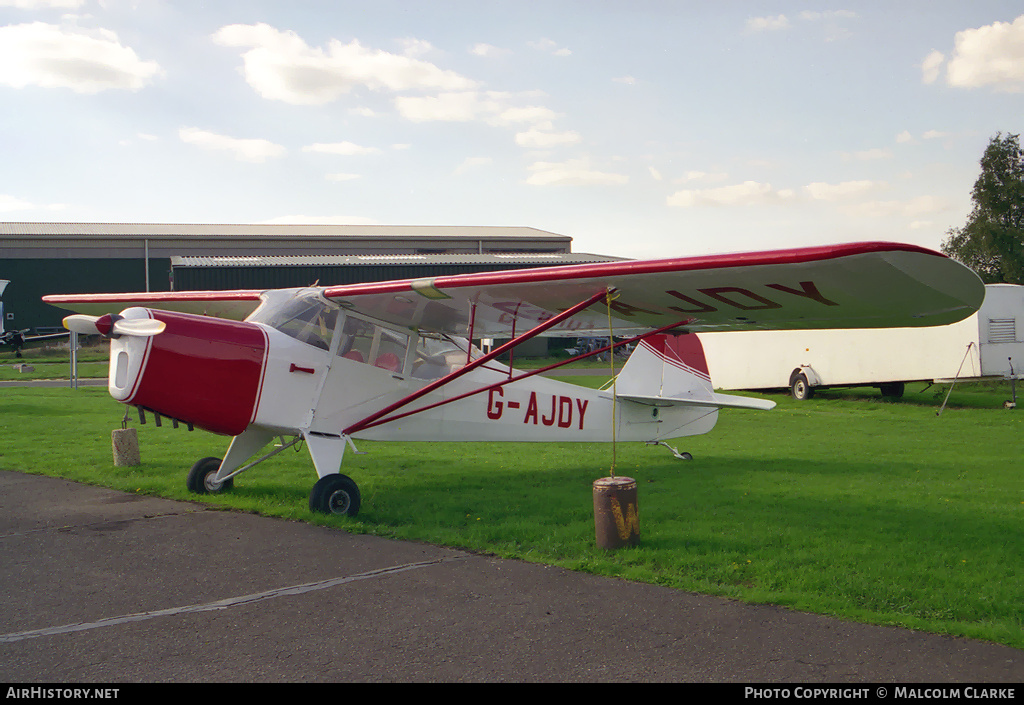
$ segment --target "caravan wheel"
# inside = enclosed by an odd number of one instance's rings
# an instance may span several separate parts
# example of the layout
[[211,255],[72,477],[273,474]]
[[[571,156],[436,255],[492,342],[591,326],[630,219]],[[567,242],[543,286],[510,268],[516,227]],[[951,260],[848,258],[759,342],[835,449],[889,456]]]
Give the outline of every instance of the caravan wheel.
[[905,384],[902,382],[892,382],[890,383],[884,383],[879,386],[880,393],[884,397],[892,399],[897,399],[902,398],[905,390]]
[[796,373],[791,377],[790,386],[790,391],[793,398],[797,400],[806,400],[812,398],[814,393],[814,389],[809,383],[808,379],[804,373]]

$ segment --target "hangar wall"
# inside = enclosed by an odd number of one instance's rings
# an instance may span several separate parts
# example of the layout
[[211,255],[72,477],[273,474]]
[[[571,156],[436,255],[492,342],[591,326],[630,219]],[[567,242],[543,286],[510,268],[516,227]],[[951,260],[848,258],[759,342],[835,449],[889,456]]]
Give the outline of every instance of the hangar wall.
[[[66,312],[41,302],[42,295],[55,294],[212,289],[267,288],[351,283],[580,262],[571,253],[571,237],[527,227],[456,226],[129,224],[107,223],[28,223],[0,222],[0,279],[11,280],[3,296],[7,330],[58,326]],[[271,258],[276,263],[257,266],[250,262],[228,267],[172,267],[172,258]],[[350,257],[347,263],[288,264],[289,257]],[[424,257],[419,263],[398,266],[386,258],[399,256]],[[556,258],[533,263],[500,257],[507,254]],[[381,256],[378,262],[353,260],[364,255]]]

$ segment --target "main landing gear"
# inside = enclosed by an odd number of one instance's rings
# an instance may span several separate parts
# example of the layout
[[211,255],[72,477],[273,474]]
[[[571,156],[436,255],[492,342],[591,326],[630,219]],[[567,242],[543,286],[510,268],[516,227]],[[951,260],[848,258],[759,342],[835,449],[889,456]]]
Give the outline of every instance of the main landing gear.
[[316,482],[311,491],[309,501],[310,511],[338,515],[356,516],[359,510],[361,502],[360,492],[355,482],[347,476],[339,473],[326,475]]
[[[361,506],[361,497],[357,484],[346,475],[338,473],[324,476],[317,481],[310,492],[309,507],[311,511],[334,515],[356,516]],[[233,476],[219,482],[215,478],[221,464],[221,458],[207,457],[196,462],[189,471],[186,481],[187,489],[196,494],[212,494],[233,490]]]

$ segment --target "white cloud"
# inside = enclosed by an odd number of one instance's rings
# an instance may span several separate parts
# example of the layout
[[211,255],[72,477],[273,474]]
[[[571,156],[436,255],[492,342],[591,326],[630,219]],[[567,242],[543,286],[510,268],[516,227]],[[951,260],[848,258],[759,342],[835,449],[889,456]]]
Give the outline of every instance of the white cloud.
[[934,196],[922,196],[905,200],[877,201],[870,201],[850,207],[848,212],[859,215],[871,217],[906,217],[918,219],[922,216],[949,210],[951,205],[942,198]]
[[528,42],[528,46],[536,50],[558,56],[566,56],[571,55],[571,51],[567,48],[561,47],[555,42],[547,37],[540,40]]
[[527,131],[517,133],[515,139],[517,144],[523,147],[534,149],[545,149],[562,145],[574,144],[581,141],[582,137],[576,131],[552,132],[533,128]]
[[317,143],[303,147],[302,152],[308,152],[347,156],[372,154],[381,152],[378,148],[361,146],[347,141],[336,143]]
[[0,194],[0,212],[9,212],[23,210],[29,210],[35,207],[32,203],[28,202],[10,195]]
[[636,85],[636,78],[630,75],[624,75],[626,76],[612,78],[613,82],[619,83],[627,85]]
[[510,107],[500,112],[496,119],[498,123],[509,126],[516,124],[526,123],[536,125],[548,126],[556,119],[561,116],[554,111],[542,106],[532,106]]
[[978,28],[964,30],[956,34],[954,52],[947,66],[947,82],[952,86],[970,88],[990,85],[998,91],[1018,92],[1024,89],[1024,15],[1020,15],[1012,23],[998,22]]
[[923,83],[930,84],[938,81],[944,62],[946,66],[946,83],[951,86],[966,88],[989,86],[999,91],[1010,92],[1019,92],[1024,89],[1024,14],[1010,22],[996,22],[992,24],[957,32],[954,38],[954,50],[947,64],[943,52],[934,50],[926,56],[921,65]]
[[433,51],[434,47],[429,41],[412,38],[405,38],[400,43],[404,46],[404,56],[415,57],[422,56]]
[[508,50],[484,43],[477,43],[468,50],[472,54],[483,57],[494,57],[512,53]]
[[913,135],[907,130],[905,130],[896,136],[896,142],[901,144],[906,143],[914,143],[915,141]]
[[325,176],[326,179],[330,181],[340,182],[354,180],[362,178],[360,174],[342,173],[330,173]]
[[884,187],[884,183],[867,180],[860,180],[856,181],[848,181],[835,184],[816,182],[806,185],[804,189],[812,199],[818,200],[833,201],[855,198],[878,188]]
[[[849,32],[841,27],[841,21],[857,18],[857,13],[847,10],[835,10],[833,11],[801,11],[796,15],[796,19],[803,23],[816,23],[824,32],[823,38],[827,41],[831,41],[849,36]],[[792,21],[784,14],[771,16],[753,17],[748,18],[745,24],[746,33],[774,32],[790,29],[793,25]]]
[[796,194],[792,189],[775,190],[770,184],[750,181],[739,184],[710,189],[682,190],[667,197],[667,205],[674,207],[717,206],[738,206],[770,204],[792,199]]
[[403,117],[414,122],[442,121],[455,122],[469,122],[497,112],[502,109],[492,101],[485,99],[481,93],[474,91],[447,92],[434,96],[400,96],[395,99],[395,106]]
[[791,24],[789,20],[784,14],[775,16],[757,17],[749,18],[746,22],[746,29],[751,32],[774,31],[790,28]]
[[728,174],[723,172],[708,172],[697,170],[690,170],[681,178],[674,180],[678,183],[684,183],[689,181],[712,182],[720,182],[728,179]]
[[922,80],[925,84],[932,84],[938,79],[945,57],[943,53],[937,50],[932,50],[924,59],[921,64]]
[[[400,55],[364,47],[356,40],[346,44],[332,39],[325,49],[311,47],[294,32],[279,30],[262,23],[255,25],[230,25],[223,27],[212,36],[214,41],[224,46],[247,49],[242,54],[246,81],[264,98],[300,105],[321,105],[335,100],[357,87],[396,92],[419,90],[464,90],[476,86],[475,82],[453,71],[446,70],[408,55]],[[427,44],[416,40],[405,40],[404,45],[415,53],[423,51]]]
[[851,19],[859,17],[855,12],[847,10],[837,10],[833,11],[803,11],[799,13],[800,20],[813,21],[836,19]]
[[270,158],[282,157],[287,152],[284,147],[262,139],[241,139],[221,135],[195,128],[183,128],[178,131],[181,141],[209,150],[226,151],[232,154],[238,160],[255,163],[261,163]]
[[532,93],[516,94],[500,92],[463,91],[459,92],[448,92],[430,96],[400,96],[395,98],[395,105],[400,115],[413,122],[445,121],[450,122],[481,121],[495,127],[528,128],[520,130],[516,137],[517,144],[531,148],[544,148],[558,144],[569,144],[578,142],[581,138],[577,133],[570,131],[554,131],[554,121],[561,115],[545,107],[536,105],[515,106],[514,101],[536,97]]
[[580,159],[558,163],[552,162],[536,162],[528,168],[533,174],[525,180],[527,184],[540,186],[557,185],[614,185],[623,184],[628,181],[628,177],[624,175],[598,171],[591,168],[588,161]]
[[31,86],[68,88],[78,93],[93,94],[109,89],[140,90],[162,72],[156,62],[141,60],[134,50],[121,44],[116,34],[108,30],[86,30],[60,27],[40,22],[0,27],[0,83],[19,88]]
[[80,7],[85,4],[85,0],[0,0],[0,7],[12,7],[25,10],[35,10],[56,8],[61,9],[72,9]]

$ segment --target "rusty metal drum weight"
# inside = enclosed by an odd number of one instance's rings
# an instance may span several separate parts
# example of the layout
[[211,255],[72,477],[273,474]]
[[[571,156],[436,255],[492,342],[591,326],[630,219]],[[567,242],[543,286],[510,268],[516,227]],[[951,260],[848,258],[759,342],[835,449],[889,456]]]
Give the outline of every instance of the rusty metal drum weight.
[[637,483],[632,477],[612,477],[599,478],[593,484],[593,495],[596,539],[598,548],[615,549],[639,545],[639,524],[637,494]]

